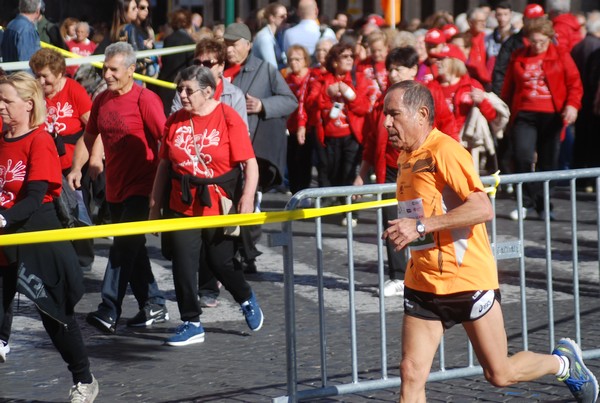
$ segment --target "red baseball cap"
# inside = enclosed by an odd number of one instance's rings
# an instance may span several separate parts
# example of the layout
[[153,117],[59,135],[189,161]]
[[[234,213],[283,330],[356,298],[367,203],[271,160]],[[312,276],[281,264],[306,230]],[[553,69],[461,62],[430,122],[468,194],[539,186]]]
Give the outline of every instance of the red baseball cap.
[[431,56],[437,58],[454,58],[460,60],[464,63],[466,63],[466,57],[464,53],[460,48],[455,45],[451,44],[446,44],[443,49],[439,52],[435,53],[431,53]]
[[446,40],[447,41],[448,41],[457,34],[459,33],[459,30],[457,26],[453,24],[447,24],[442,27],[442,30],[445,36]]
[[387,24],[384,18],[379,15],[375,14],[370,14],[367,19],[367,23],[370,23],[375,25],[379,27],[382,27],[386,25]]
[[434,28],[427,31],[424,39],[425,43],[436,45],[444,43],[446,43],[446,37],[443,31]]
[[546,14],[542,6],[538,4],[528,4],[525,8],[523,13],[524,17],[530,19],[534,19],[542,17]]

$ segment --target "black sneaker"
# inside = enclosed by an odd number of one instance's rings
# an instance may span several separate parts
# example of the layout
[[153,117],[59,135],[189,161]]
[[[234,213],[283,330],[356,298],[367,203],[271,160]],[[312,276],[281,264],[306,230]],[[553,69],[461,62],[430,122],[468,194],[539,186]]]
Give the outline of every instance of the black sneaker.
[[128,327],[145,327],[150,326],[155,323],[161,323],[169,320],[169,315],[167,309],[165,305],[149,304],[139,311],[133,318],[129,319],[126,323]]
[[114,319],[100,311],[89,312],[86,318],[87,323],[88,323],[104,333],[113,334],[116,332],[116,322]]

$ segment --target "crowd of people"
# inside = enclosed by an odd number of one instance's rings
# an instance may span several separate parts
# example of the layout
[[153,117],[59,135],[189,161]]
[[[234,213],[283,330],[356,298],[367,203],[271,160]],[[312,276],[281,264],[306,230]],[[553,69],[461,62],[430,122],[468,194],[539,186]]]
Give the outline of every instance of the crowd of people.
[[[62,191],[77,190],[96,221],[126,222],[259,211],[263,192],[284,189],[294,193],[311,186],[314,167],[319,187],[398,182],[400,161],[424,140],[414,132],[402,133],[391,123],[405,106],[416,112],[416,100],[424,102],[423,133],[436,129],[436,142],[478,158],[461,157],[458,167],[470,176],[500,168],[504,173],[598,166],[593,127],[598,115],[600,12],[571,15],[568,0],[551,0],[546,11],[537,3],[514,11],[509,1],[496,2],[493,8],[484,3],[456,17],[442,11],[392,30],[378,14],[355,21],[342,12],[330,20],[320,15],[316,0],[301,0],[294,11],[275,1],[246,21],[204,28],[201,16],[181,8],[170,13],[168,29],[154,34],[149,0],[116,0],[110,29],[92,33],[88,22],[69,17],[58,26],[46,22],[42,0],[19,0],[19,15],[4,28],[1,47],[3,61],[29,61],[30,71],[5,75],[0,80],[0,111],[4,131],[0,143],[0,223],[7,233],[60,227],[53,202]],[[92,242],[48,244],[47,248],[22,247],[5,250],[0,278],[0,362],[7,360],[14,292],[23,292],[35,301],[50,337],[73,373],[72,401],[92,401],[98,392],[72,310],[81,294],[81,272],[93,262]],[[221,284],[233,295],[250,329],[258,332],[265,320],[256,295],[244,275],[255,272],[261,226],[182,231],[162,236],[163,255],[173,261],[173,277],[181,324],[164,343],[178,347],[205,341],[201,318],[202,308],[217,308]],[[153,276],[143,235],[115,237],[102,283],[101,303],[85,320],[108,335],[117,332],[125,292],[129,285],[138,303],[138,313],[125,324],[141,328],[169,320],[164,296]],[[386,235],[389,278],[384,285],[384,297],[404,296],[408,257],[404,247],[416,233],[404,234],[400,228]],[[31,254],[31,270],[53,298],[49,310],[15,280],[25,257],[21,249]],[[552,211],[545,211],[540,187],[525,185],[523,209],[509,213],[514,220],[530,218],[533,213],[553,219]],[[79,55],[104,54],[104,67],[100,73],[88,65],[66,67],[64,56],[55,50],[40,48],[40,39]],[[137,59],[136,51],[154,49],[159,40],[163,47],[195,44],[195,51]],[[135,73],[175,83],[175,89],[134,80]],[[481,186],[469,179],[461,198],[465,202]],[[59,252],[62,257],[50,271],[39,263]],[[384,209],[385,221],[393,222],[398,216],[397,207]],[[561,359],[560,378],[565,379],[570,358]],[[66,271],[68,280],[57,289],[54,278]],[[423,244],[428,242],[426,226],[416,228]],[[344,215],[339,224],[358,226],[356,216],[349,222]],[[431,95],[431,104],[422,100],[423,91]],[[409,93],[422,98],[399,101]],[[571,354],[568,342],[560,356]],[[482,213],[488,206],[477,198]],[[498,288],[492,277],[488,290]],[[396,239],[399,230],[406,240]]]

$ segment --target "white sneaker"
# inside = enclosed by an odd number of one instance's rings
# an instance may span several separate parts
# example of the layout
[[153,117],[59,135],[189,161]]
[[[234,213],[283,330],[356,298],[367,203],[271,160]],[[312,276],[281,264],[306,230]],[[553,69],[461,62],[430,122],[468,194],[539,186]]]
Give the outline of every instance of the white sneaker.
[[[356,218],[352,218],[351,223],[352,228],[355,228],[357,225],[358,221]],[[341,226],[347,226],[348,224],[347,218],[345,217],[344,217],[341,222]]]
[[70,402],[73,403],[93,403],[98,394],[99,390],[99,385],[97,381],[92,374],[92,383],[88,384],[84,384],[80,382],[72,386],[69,394]]
[[6,356],[10,351],[10,346],[5,342],[0,340],[0,363],[2,363],[6,362]]
[[397,279],[389,280],[385,281],[383,291],[385,297],[400,296],[404,296],[404,281]]
[[[515,209],[509,213],[509,215],[510,219],[514,221],[518,221],[519,217],[518,213],[518,209]],[[525,220],[527,216],[528,210],[527,208],[523,207],[521,209],[522,215],[522,219]]]

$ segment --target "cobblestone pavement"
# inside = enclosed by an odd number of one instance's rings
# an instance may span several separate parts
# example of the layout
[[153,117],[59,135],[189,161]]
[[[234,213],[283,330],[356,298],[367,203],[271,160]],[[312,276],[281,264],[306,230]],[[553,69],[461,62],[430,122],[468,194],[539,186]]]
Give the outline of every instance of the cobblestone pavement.
[[[96,241],[97,257],[92,271],[85,275],[86,294],[76,309],[89,352],[93,372],[100,382],[99,402],[267,402],[286,393],[286,355],[281,248],[267,246],[268,235],[280,230],[280,225],[266,225],[260,247],[263,255],[258,258],[259,273],[248,277],[265,313],[265,326],[257,333],[250,332],[237,305],[226,291],[222,291],[219,307],[205,310],[201,320],[206,329],[206,342],[180,348],[164,346],[162,341],[179,322],[169,262],[162,259],[156,238],[149,236],[148,242],[154,273],[167,297],[171,321],[143,330],[126,328],[123,323],[137,312],[136,302],[129,294],[123,304],[124,312],[115,336],[102,335],[84,321],[85,314],[96,308],[110,240]],[[34,308],[22,298],[15,313],[11,350],[6,363],[0,365],[0,402],[66,402],[71,381],[65,365],[45,334]],[[325,291],[327,334],[327,370],[330,385],[352,382],[349,340],[347,264],[344,250],[347,242],[345,228],[336,224],[341,217],[324,218]],[[360,380],[377,379],[381,376],[378,311],[374,216],[373,212],[361,212],[352,247],[355,260],[357,329],[357,344]],[[318,306],[316,292],[314,224],[303,220],[295,224],[297,343],[299,390],[320,386],[321,366],[319,358]],[[499,389],[490,386],[481,375],[467,378],[427,384],[430,402],[571,402],[569,391],[550,375],[538,381]],[[600,305],[598,299],[598,261],[595,204],[585,194],[579,204],[578,226],[583,348],[588,350],[600,344]],[[552,223],[552,244],[556,338],[576,335],[573,320],[571,226],[567,201],[559,194],[555,202],[556,221]],[[545,259],[545,238],[542,221],[529,219],[526,223],[527,291],[530,350],[549,351],[552,345],[548,340]],[[510,352],[517,352],[522,344],[518,268],[517,260],[500,261],[504,313]],[[402,310],[400,298],[388,298],[386,302],[388,376],[397,378]],[[447,369],[467,364],[466,341],[462,328],[455,327],[446,336]],[[321,402],[394,402],[398,400],[397,387],[383,390],[320,399]],[[515,239],[516,224],[506,219],[515,202],[498,199],[498,233],[501,240]],[[266,210],[283,208],[287,196],[268,193],[263,206]],[[588,360],[589,367],[600,375],[600,360]],[[436,359],[434,370],[440,369]]]

